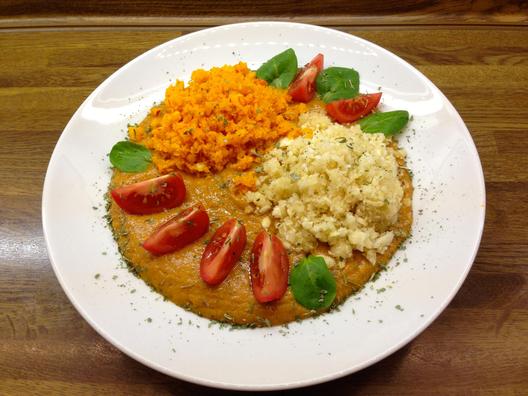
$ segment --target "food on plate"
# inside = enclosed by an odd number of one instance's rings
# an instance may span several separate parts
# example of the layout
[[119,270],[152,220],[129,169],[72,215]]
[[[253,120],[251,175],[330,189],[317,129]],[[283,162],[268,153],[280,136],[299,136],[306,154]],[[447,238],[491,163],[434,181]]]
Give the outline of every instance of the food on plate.
[[109,155],[110,162],[115,167],[125,172],[142,172],[146,170],[151,162],[151,153],[147,148],[139,144],[129,141],[121,141],[114,145]]
[[297,64],[298,64],[296,55],[293,49],[290,48],[273,57],[262,65],[256,72],[256,77],[260,79],[268,82],[270,86],[286,89],[294,79],[298,71],[297,68]]
[[184,202],[186,190],[182,177],[177,174],[169,174],[136,183],[130,184],[116,188],[111,191],[112,198],[126,213],[140,215],[156,213],[179,206]]
[[323,112],[313,111],[300,116],[300,126],[314,131],[312,137],[300,137],[292,140],[284,139],[263,157],[262,168],[258,178],[258,190],[246,194],[248,201],[258,214],[269,213],[276,222],[278,235],[290,251],[306,254],[312,253],[321,242],[328,246],[330,255],[337,261],[351,258],[354,250],[360,250],[372,263],[376,263],[376,255],[382,253],[391,243],[394,237],[391,227],[397,221],[403,195],[403,187],[398,175],[400,170],[398,159],[403,160],[403,154],[392,145],[387,144],[387,139],[381,134],[365,134],[357,125],[347,126],[332,123]]
[[288,255],[280,239],[274,235],[270,235],[267,231],[263,230],[256,237],[251,251],[250,262],[251,283],[254,295],[257,301],[261,303],[266,303],[280,299],[286,291],[288,283],[289,263]]
[[292,137],[299,136],[302,132],[295,122],[301,112],[306,111],[306,104],[293,104],[285,90],[272,88],[264,81],[260,79],[243,62],[233,66],[214,67],[209,71],[197,70],[192,73],[191,80],[187,86],[180,80],[167,88],[164,103],[152,108],[147,117],[141,124],[129,126],[129,136],[132,141],[143,145],[152,151],[152,160],[159,172],[182,171],[187,173],[204,175],[221,171],[229,165],[238,170],[246,170],[256,163],[259,153],[267,149],[282,137],[288,136]]
[[359,73],[354,69],[342,67],[330,67],[320,72],[316,80],[317,91],[321,98],[326,104],[336,100],[354,98],[359,94]]
[[316,93],[315,86],[316,79],[319,73],[323,70],[324,64],[324,58],[323,54],[319,54],[300,70],[288,89],[288,93],[294,102],[301,102],[308,103],[313,99]]
[[227,277],[232,269],[238,261],[246,245],[246,234],[245,227],[239,220],[232,218],[227,221],[219,228],[215,232],[205,249],[200,262],[200,274],[203,281],[210,285],[218,285]]
[[331,102],[326,105],[326,110],[329,116],[334,120],[340,123],[350,123],[359,119],[372,112],[372,111],[380,102],[382,94],[381,93],[368,94],[360,95],[354,98],[346,99],[341,99]]
[[173,252],[179,250],[200,238],[209,230],[209,218],[205,209],[201,204],[189,207],[163,223],[148,237],[141,246],[152,254],[158,256]]
[[188,85],[179,80],[167,88],[164,101],[152,107],[144,120],[128,129],[129,141],[117,142],[110,155],[113,171],[109,192],[109,220],[121,253],[138,275],[168,299],[185,308],[210,319],[251,327],[281,324],[323,313],[343,302],[383,268],[410,233],[412,222],[412,180],[405,166],[405,155],[392,137],[408,123],[409,114],[403,110],[384,112],[377,110],[382,93],[360,93],[360,76],[354,69],[342,67],[324,68],[323,54],[318,54],[299,70],[295,50],[288,49],[270,59],[253,72],[243,63],[194,71]]
[[324,309],[330,307],[336,295],[336,282],[325,261],[321,256],[309,256],[302,259],[293,269],[291,273],[292,285],[292,292],[296,301],[302,305],[310,309]]

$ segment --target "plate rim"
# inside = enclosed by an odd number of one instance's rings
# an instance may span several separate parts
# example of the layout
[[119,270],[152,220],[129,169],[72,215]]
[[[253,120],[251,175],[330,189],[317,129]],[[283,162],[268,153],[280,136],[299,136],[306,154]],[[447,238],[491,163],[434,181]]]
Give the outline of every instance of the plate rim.
[[[470,132],[459,113],[443,92],[426,76],[414,66],[399,56],[375,43],[352,34],[335,29],[306,23],[266,20],[258,21],[234,23],[201,29],[166,41],[142,53],[121,66],[100,83],[85,99],[73,114],[63,129],[56,143],[47,166],[43,187],[41,203],[41,213],[43,232],[49,259],[55,275],[63,291],[77,311],[101,337],[128,356],[146,366],[171,377],[200,385],[228,390],[263,391],[280,390],[305,387],[330,381],[352,374],[372,365],[387,357],[407,345],[431,325],[446,308],[457,294],[468,275],[473,265],[481,243],[486,217],[486,191],[484,174],[479,154]],[[281,383],[250,385],[244,385],[227,382],[220,382],[178,372],[174,372],[152,360],[145,358],[122,344],[98,325],[93,320],[76,299],[73,292],[67,285],[62,276],[54,257],[53,248],[50,243],[48,235],[49,220],[45,210],[48,205],[50,183],[50,170],[60,144],[65,137],[65,132],[74,121],[87,103],[118,75],[135,63],[162,47],[183,39],[230,27],[244,28],[259,25],[278,25],[288,27],[303,27],[353,38],[358,41],[373,47],[408,67],[436,90],[457,119],[464,132],[463,136],[478,164],[478,172],[483,208],[475,244],[471,247],[472,251],[469,264],[440,306],[428,319],[393,346],[363,362],[333,373],[305,380]]]

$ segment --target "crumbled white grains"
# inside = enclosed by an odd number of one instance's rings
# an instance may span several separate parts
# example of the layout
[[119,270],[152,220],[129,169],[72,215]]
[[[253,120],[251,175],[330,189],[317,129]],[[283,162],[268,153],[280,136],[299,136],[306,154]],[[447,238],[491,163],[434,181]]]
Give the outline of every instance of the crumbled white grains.
[[246,198],[257,213],[269,213],[274,218],[279,236],[287,248],[294,251],[308,253],[313,251],[320,241],[330,246],[329,254],[336,258],[333,265],[351,256],[354,249],[364,252],[368,260],[375,263],[377,253],[382,253],[393,240],[394,235],[390,228],[397,220],[404,191],[399,179],[397,159],[405,155],[396,149],[384,135],[363,133],[358,126],[345,126],[332,123],[326,115],[319,111],[311,111],[301,116],[300,127],[312,130],[313,136],[294,139],[284,139],[272,150],[265,155],[257,183],[257,191],[247,193]]
[[263,228],[268,229],[270,227],[271,223],[271,219],[267,216],[262,219],[261,224]]

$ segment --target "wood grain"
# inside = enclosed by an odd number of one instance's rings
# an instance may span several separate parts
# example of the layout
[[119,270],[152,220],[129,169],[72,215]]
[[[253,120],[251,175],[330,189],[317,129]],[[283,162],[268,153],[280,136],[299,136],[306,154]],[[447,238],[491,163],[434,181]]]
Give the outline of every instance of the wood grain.
[[517,13],[526,8],[522,1],[491,1],[487,0],[469,1],[447,0],[443,1],[423,0],[387,0],[383,2],[374,2],[366,0],[359,0],[352,2],[345,2],[337,0],[328,0],[324,2],[314,2],[309,0],[285,1],[262,0],[258,2],[245,0],[238,1],[235,8],[233,1],[225,0],[206,0],[192,3],[179,0],[168,2],[157,0],[148,1],[144,0],[128,0],[125,5],[121,0],[93,0],[88,2],[75,0],[68,2],[57,0],[51,0],[44,2],[36,0],[4,0],[0,8],[0,14],[13,16],[52,15],[138,15],[152,16],[171,14],[200,16],[213,15],[240,15],[245,16],[253,14],[262,15],[317,15],[321,14],[356,15],[368,14],[372,15],[403,14],[429,14],[450,13],[459,15],[463,13],[495,13],[501,15]]
[[[326,384],[290,392],[298,395],[387,394],[528,394],[528,215],[528,30],[523,27],[432,28],[416,31],[415,27],[399,26],[382,28],[340,27],[345,30],[385,47],[409,61],[429,77],[452,101],[469,127],[478,149],[484,168],[488,198],[487,218],[481,247],[474,266],[461,290],[445,312],[422,334],[404,348],[381,362],[356,374]],[[190,29],[116,28],[111,30],[37,29],[0,31],[0,44],[3,54],[0,64],[0,216],[0,394],[179,394],[231,394],[224,391],[205,388],[173,379],[153,371],[125,356],[97,335],[68,302],[51,269],[41,229],[40,206],[42,183],[51,152],[65,124],[87,95],[105,78],[133,57]],[[21,15],[31,2],[4,1],[0,9],[4,14]],[[218,15],[226,11],[227,3],[218,2]],[[90,13],[88,1],[78,13]],[[277,1],[272,12],[279,12],[281,5]],[[434,7],[437,2],[416,2]],[[108,2],[110,9],[116,11],[116,3]]]
[[528,26],[528,2],[521,0],[387,0],[382,1],[360,0],[351,1],[335,0],[322,1],[304,0],[263,0],[259,1],[243,0],[235,2],[231,0],[208,0],[193,2],[178,0],[169,1],[161,0],[95,0],[89,1],[75,0],[66,2],[62,0],[5,0],[0,3],[0,29],[17,28],[53,27],[57,28],[100,27],[113,28],[117,26],[125,26],[133,28],[157,26],[174,27],[187,29],[202,26],[213,26],[222,24],[273,19],[278,20],[309,23],[336,27],[389,25],[464,25],[493,25],[497,26],[512,25]]

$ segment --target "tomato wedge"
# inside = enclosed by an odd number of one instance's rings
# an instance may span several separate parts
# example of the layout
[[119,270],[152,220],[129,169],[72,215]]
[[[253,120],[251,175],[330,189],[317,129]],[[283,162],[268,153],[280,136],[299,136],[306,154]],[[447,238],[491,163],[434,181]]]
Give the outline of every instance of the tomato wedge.
[[263,230],[257,236],[252,247],[250,267],[253,293],[258,302],[265,303],[280,299],[285,294],[288,284],[289,262],[287,253],[282,243],[278,237],[269,234]]
[[157,228],[143,244],[144,248],[154,255],[163,255],[178,250],[200,238],[208,231],[209,225],[209,218],[205,210],[202,205],[197,205],[186,209]]
[[235,219],[230,219],[217,229],[204,251],[200,264],[200,275],[204,282],[212,286],[220,284],[228,275],[240,257],[246,244],[246,233],[244,225]]
[[371,94],[365,94],[354,98],[338,100],[327,104],[326,107],[327,112],[331,118],[340,123],[350,123],[363,117],[372,112],[381,100],[382,93],[375,93]]
[[290,86],[288,92],[294,101],[306,103],[313,99],[315,92],[315,83],[318,73],[323,69],[324,59],[323,54],[318,54],[313,58],[311,62],[304,66],[304,68],[298,73],[296,78]]
[[139,215],[150,214],[156,213],[179,206],[185,200],[186,190],[182,177],[176,173],[166,175],[140,182],[119,187],[110,192],[114,200],[126,213]]
[[320,53],[313,58],[307,66],[315,66],[317,67],[319,72],[323,70],[324,66],[324,55]]

